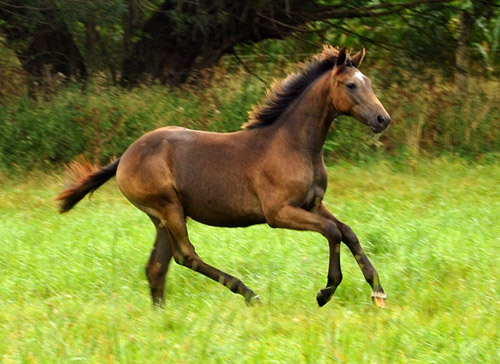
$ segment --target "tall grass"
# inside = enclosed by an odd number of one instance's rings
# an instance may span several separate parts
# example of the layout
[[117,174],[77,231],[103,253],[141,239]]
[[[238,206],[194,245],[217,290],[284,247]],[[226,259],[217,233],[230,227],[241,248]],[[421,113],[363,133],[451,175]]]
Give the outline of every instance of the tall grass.
[[439,79],[439,77],[430,75],[431,81],[416,80],[397,87],[391,88],[381,95],[387,108],[393,111],[393,117],[396,124],[388,134],[388,148],[403,148],[412,155],[434,155],[452,154],[473,160],[487,159],[496,154],[500,149],[500,82],[496,79],[488,80],[471,78],[469,94],[464,98],[459,97],[453,84]]
[[[143,87],[127,90],[99,84],[98,80],[85,86],[73,84],[56,90],[48,96],[46,89],[37,100],[23,96],[11,98],[0,105],[0,169],[25,171],[65,163],[82,154],[92,160],[106,163],[111,157],[121,154],[131,142],[144,133],[160,126],[175,125],[214,131],[237,131],[247,118],[247,113],[261,98],[273,79],[284,77],[293,67],[275,67],[260,71],[262,81],[240,69],[227,70],[224,65],[199,77],[194,84],[174,90],[159,86]],[[372,77],[376,92],[394,119],[391,127],[376,144],[364,126],[351,118],[341,117],[334,122],[325,150],[327,158],[363,160],[381,151],[396,156],[438,156],[444,154],[453,154],[472,160],[486,160],[497,157],[500,149],[500,83],[496,80],[473,79],[470,94],[464,99],[457,99],[452,84],[432,74],[417,78],[407,74],[408,82],[401,84],[384,82],[384,74],[375,67],[366,66],[366,73]]]
[[411,165],[400,165],[383,162],[371,165],[340,164],[329,169],[330,185],[325,201],[336,216],[352,226],[380,275],[388,296],[388,309],[383,310],[370,306],[370,290],[349,251],[343,246],[341,253],[344,278],[332,301],[320,310],[315,303],[315,292],[325,284],[328,256],[327,242],[318,234],[272,229],[262,226],[239,229],[218,229],[190,222],[189,232],[198,252],[206,261],[241,278],[262,297],[264,303],[258,307],[246,308],[243,299],[214,282],[173,263],[168,274],[166,307],[162,310],[152,309],[143,268],[152,245],[154,230],[148,218],[123,199],[112,181],[66,215],[57,215],[52,198],[62,186],[61,177],[36,174],[21,181],[4,183],[0,190],[0,362],[5,363],[258,363],[495,363],[499,357],[500,293],[498,283],[500,260],[500,190],[496,187],[500,178],[499,164],[471,165],[461,160],[436,159]]
[[26,96],[0,106],[0,127],[3,132],[0,137],[0,166],[23,170],[30,170],[72,160],[77,155],[84,154],[92,160],[105,162],[114,155],[119,155],[137,138],[146,132],[158,127],[168,125],[180,125],[193,128],[222,131],[228,131],[238,129],[245,119],[250,106],[258,100],[265,86],[248,81],[246,77],[238,77],[236,83],[225,80],[221,87],[205,89],[201,91],[194,88],[171,90],[162,86],[142,87],[130,91],[109,86],[101,87],[97,84],[88,84],[83,90],[79,84],[64,88],[48,99],[41,98],[34,100]]

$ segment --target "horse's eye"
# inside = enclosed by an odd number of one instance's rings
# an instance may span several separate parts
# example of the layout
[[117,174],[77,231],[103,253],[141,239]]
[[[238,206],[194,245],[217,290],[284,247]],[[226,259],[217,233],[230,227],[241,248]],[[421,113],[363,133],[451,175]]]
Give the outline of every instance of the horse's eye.
[[347,89],[348,88],[352,90],[356,88],[356,84],[351,82],[352,83],[348,83],[347,85]]

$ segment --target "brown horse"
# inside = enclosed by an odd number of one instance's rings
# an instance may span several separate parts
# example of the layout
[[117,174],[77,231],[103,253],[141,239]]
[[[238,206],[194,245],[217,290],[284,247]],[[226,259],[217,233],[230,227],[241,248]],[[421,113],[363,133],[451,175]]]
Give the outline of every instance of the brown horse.
[[271,89],[264,104],[255,109],[241,131],[229,133],[212,133],[176,127],[161,128],[146,134],[133,143],[118,160],[101,169],[82,164],[75,165],[74,170],[79,176],[75,185],[61,192],[57,199],[61,201],[61,212],[67,212],[88,193],[96,189],[116,174],[117,185],[130,202],[149,216],[156,228],[156,239],[146,270],[154,304],[163,304],[165,278],[171,259],[216,281],[244,297],[247,304],[261,301],[259,297],[240,280],[205,263],[197,254],[188,237],[186,222],[187,217],[208,225],[228,227],[240,227],[267,222],[271,227],[320,232],[328,241],[330,256],[326,287],[317,292],[317,302],[321,307],[329,301],[342,279],[340,264],[340,242],[344,242],[350,249],[372,289],[372,300],[379,307],[385,306],[385,295],[378,276],[350,227],[333,216],[322,202],[327,186],[327,173],[323,160],[323,146],[332,121],[339,114],[349,115],[368,125],[376,134],[382,131],[390,124],[390,117],[373,92],[370,80],[357,70],[365,54],[364,49],[351,57],[345,51],[326,46],[321,54],[314,57],[297,73],[289,76]]

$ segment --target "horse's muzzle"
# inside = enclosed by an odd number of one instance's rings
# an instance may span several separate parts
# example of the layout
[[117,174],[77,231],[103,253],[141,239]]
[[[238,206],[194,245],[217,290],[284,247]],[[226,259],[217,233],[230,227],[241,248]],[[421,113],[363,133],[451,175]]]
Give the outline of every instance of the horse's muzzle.
[[375,133],[380,133],[386,129],[389,125],[391,123],[391,119],[389,115],[387,114],[385,115],[379,114],[371,124],[372,131]]

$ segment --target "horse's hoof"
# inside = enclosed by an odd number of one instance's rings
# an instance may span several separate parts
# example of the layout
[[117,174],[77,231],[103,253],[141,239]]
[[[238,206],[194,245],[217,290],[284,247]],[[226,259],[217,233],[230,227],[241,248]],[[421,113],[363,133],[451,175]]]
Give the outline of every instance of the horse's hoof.
[[371,297],[373,304],[380,308],[387,308],[386,300],[386,296],[387,297],[385,293],[375,292],[373,292]]
[[255,295],[245,300],[247,306],[254,306],[262,304],[262,301],[259,295]]
[[164,308],[164,304],[165,302],[163,298],[154,298],[153,301],[153,307],[157,309],[162,309]]
[[331,298],[333,295],[331,288],[327,287],[318,291],[316,299],[319,306],[320,307],[324,306]]

